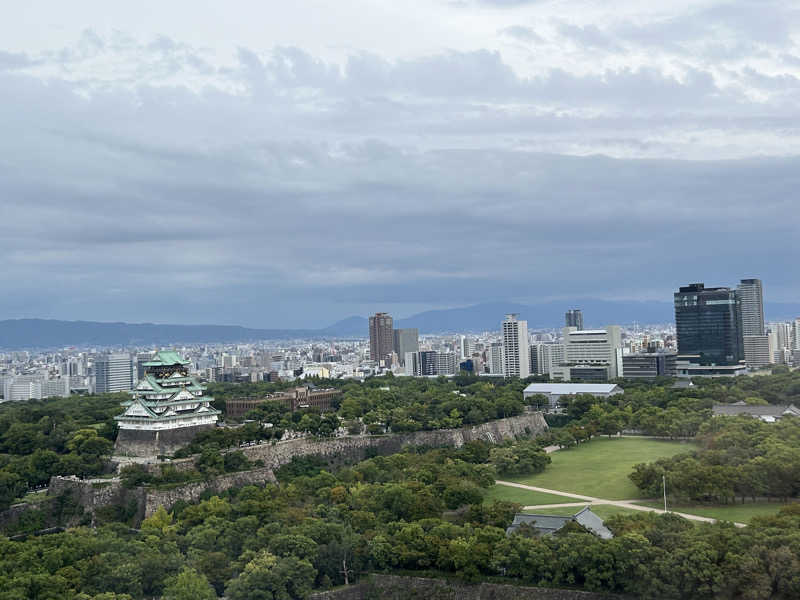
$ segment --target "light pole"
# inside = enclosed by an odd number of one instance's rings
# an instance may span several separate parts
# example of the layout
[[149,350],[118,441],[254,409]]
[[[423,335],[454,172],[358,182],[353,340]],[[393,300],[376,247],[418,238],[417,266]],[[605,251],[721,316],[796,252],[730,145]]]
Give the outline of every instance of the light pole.
[[665,473],[663,473],[662,476],[663,493],[664,507],[664,511],[666,514],[667,510],[666,487],[666,482]]

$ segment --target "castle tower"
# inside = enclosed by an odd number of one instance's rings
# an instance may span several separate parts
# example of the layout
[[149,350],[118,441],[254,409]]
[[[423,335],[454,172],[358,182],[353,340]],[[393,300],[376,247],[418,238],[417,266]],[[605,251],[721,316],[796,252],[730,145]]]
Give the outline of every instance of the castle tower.
[[190,376],[188,367],[190,363],[173,351],[160,351],[149,361],[144,363],[144,376],[131,393],[132,398],[124,402],[125,411],[116,418],[119,428],[115,449],[116,455],[151,456],[172,453],[191,442],[199,431],[215,426],[220,412],[209,405],[214,398],[202,395],[205,388],[195,378]]

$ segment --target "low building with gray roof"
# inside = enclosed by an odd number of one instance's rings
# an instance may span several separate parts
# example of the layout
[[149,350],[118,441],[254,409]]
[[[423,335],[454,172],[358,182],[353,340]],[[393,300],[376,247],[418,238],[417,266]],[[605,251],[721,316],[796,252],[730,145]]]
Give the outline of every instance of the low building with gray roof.
[[728,404],[713,404],[713,412],[714,416],[732,416],[747,415],[761,420],[767,422],[773,422],[785,416],[800,416],[800,410],[794,404],[782,405],[751,405],[739,400],[739,402]]
[[603,539],[613,539],[613,534],[604,524],[603,520],[587,506],[572,516],[564,516],[540,514],[516,514],[512,523],[506,530],[507,535],[514,533],[523,524],[531,525],[539,535],[550,535],[561,529],[569,522],[577,523],[593,534]]

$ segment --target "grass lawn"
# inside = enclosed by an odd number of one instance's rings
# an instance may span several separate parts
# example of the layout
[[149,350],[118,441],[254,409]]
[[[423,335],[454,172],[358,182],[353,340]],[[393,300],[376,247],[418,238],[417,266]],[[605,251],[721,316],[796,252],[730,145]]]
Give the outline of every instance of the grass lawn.
[[[750,519],[757,516],[765,516],[775,514],[786,504],[775,502],[757,502],[753,503],[709,506],[705,505],[674,505],[668,504],[668,509],[677,512],[742,523],[749,523]],[[663,503],[653,502],[642,502],[641,505],[663,508]]]
[[634,465],[643,462],[649,462],[660,458],[691,451],[695,447],[692,443],[678,442],[633,437],[631,438],[598,438],[569,449],[557,451],[550,455],[552,462],[543,473],[525,477],[512,478],[511,481],[560,491],[613,500],[636,499],[641,496],[638,490],[628,477]]
[[551,504],[575,502],[579,502],[579,499],[570,497],[532,491],[501,485],[495,485],[489,489],[484,499],[484,503],[490,503],[495,500],[512,502],[524,505]]

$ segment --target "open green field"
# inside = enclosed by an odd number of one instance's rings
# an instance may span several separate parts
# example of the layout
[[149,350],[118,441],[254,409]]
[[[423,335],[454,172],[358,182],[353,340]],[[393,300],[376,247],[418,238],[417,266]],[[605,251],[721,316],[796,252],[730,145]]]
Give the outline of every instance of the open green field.
[[[708,506],[704,505],[674,505],[668,504],[668,509],[672,511],[741,523],[749,523],[752,518],[758,516],[765,516],[776,514],[785,504],[774,502],[757,502],[753,503]],[[653,502],[641,502],[640,505],[663,508],[663,503]]]
[[649,462],[660,458],[691,451],[695,446],[691,443],[630,437],[632,438],[598,438],[569,449],[557,451],[550,455],[552,462],[543,473],[531,476],[512,478],[511,481],[560,491],[613,500],[636,499],[641,495],[628,477],[634,465],[643,462]]
[[488,490],[483,503],[490,503],[496,500],[501,501],[505,501],[517,503],[523,506],[543,504],[551,504],[575,502],[580,500],[576,498],[532,491],[501,485],[495,485]]

